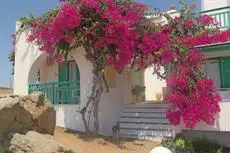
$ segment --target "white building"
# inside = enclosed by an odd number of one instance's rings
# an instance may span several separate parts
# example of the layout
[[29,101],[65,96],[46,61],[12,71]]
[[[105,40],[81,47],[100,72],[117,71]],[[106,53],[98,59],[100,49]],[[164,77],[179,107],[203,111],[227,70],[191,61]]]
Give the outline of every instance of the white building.
[[[18,40],[16,46],[14,85],[14,94],[22,95],[26,95],[34,91],[44,91],[49,99],[53,102],[57,115],[57,126],[79,131],[84,131],[83,125],[79,111],[84,107],[91,90],[92,71],[91,73],[92,66],[90,62],[86,60],[83,48],[78,48],[70,53],[67,64],[63,65],[54,64],[53,66],[47,67],[44,63],[46,57],[45,53],[40,52],[38,48],[34,45],[26,42],[26,33],[23,33]],[[152,70],[148,69],[144,72],[126,72],[122,74],[118,74],[111,68],[107,68],[106,72],[110,90],[109,93],[104,92],[100,100],[99,115],[99,133],[109,135],[112,133],[112,126],[119,121],[121,125],[121,135],[127,137],[151,139],[156,136],[173,136],[174,132],[179,132],[184,126],[172,127],[165,117],[165,109],[169,104],[155,104],[158,102],[148,100],[155,100],[155,93],[161,93],[166,85],[164,81],[160,81],[152,76]],[[207,46],[198,46],[202,52],[207,53],[209,59],[203,67],[204,72],[209,76],[215,80],[215,84],[223,98],[221,104],[221,111],[218,119],[215,125],[209,126],[201,123],[196,129],[196,133],[203,132],[203,134],[208,133],[202,131],[207,131],[214,132],[216,138],[215,134],[227,136],[225,133],[230,132],[230,120],[228,119],[230,107],[230,94],[228,90],[230,87],[230,43],[223,43],[221,44],[215,44]],[[230,0],[202,0],[202,9],[203,13],[210,14],[221,23],[221,28],[225,30],[230,28]],[[136,85],[142,85],[146,86],[145,98],[149,102],[136,102],[132,94],[132,87]],[[165,24],[166,20],[162,17],[155,17],[155,21],[160,24]],[[174,9],[168,12],[173,16],[180,15]]]
[[[45,64],[46,54],[39,51],[38,47],[33,44],[26,42],[26,33],[22,33],[19,37],[16,46],[15,64],[14,85],[14,94],[21,95],[26,95],[34,91],[42,91],[46,93],[47,97],[54,105],[57,115],[57,126],[79,131],[83,131],[84,129],[79,110],[80,111],[86,103],[91,91],[91,83],[93,75],[92,72],[92,65],[85,57],[85,53],[83,48],[79,48],[73,51],[69,54],[68,61],[65,65],[58,65],[56,62],[53,66],[48,66]],[[144,72],[126,72],[122,74],[118,74],[111,68],[107,68],[106,71],[108,81],[110,89],[109,93],[105,92],[103,94],[100,101],[99,113],[100,131],[101,134],[110,135],[112,132],[112,126],[121,119],[119,118],[127,105],[133,103],[135,100],[132,95],[132,87],[136,85],[144,85]],[[154,98],[154,91],[151,96]],[[142,101],[144,101],[144,96],[142,96]]]
[[[230,122],[229,118],[230,102],[230,48],[230,42],[221,43],[201,46],[196,47],[202,51],[200,52],[206,53],[208,58],[206,62],[202,66],[203,71],[206,75],[214,80],[215,87],[216,87],[222,97],[220,104],[221,111],[215,124],[212,126],[207,125],[201,122],[194,130],[189,132],[190,136],[195,137],[206,137],[210,139],[215,140],[225,145],[230,146]],[[219,25],[221,30],[230,30],[230,0],[202,0],[201,5],[202,13],[207,14],[213,17]],[[182,123],[180,126],[176,127],[176,131],[183,129]]]

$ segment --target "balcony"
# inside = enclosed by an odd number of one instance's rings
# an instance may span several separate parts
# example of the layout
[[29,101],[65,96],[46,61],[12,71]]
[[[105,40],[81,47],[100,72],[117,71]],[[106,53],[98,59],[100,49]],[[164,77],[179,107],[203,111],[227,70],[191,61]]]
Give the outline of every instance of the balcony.
[[65,82],[55,82],[37,83],[29,84],[29,93],[31,93],[35,91],[40,91],[45,93],[47,98],[54,104],[79,104],[80,102],[80,82],[78,81],[67,81]]
[[223,30],[227,30],[230,29],[230,6],[226,6],[228,7],[224,7],[210,10],[203,11],[199,13],[202,14],[206,14],[212,16],[217,24],[218,24],[218,27]]

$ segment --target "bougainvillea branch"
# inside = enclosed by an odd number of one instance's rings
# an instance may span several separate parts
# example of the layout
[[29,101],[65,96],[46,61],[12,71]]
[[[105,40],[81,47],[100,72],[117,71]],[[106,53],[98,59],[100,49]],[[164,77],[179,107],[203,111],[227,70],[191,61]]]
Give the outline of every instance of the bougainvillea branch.
[[[196,124],[203,121],[211,125],[215,120],[215,116],[220,110],[219,105],[220,97],[213,87],[213,81],[207,78],[201,73],[200,66],[205,59],[205,55],[196,49],[196,45],[201,45],[219,42],[230,41],[229,32],[222,32],[217,29],[213,29],[214,23],[213,19],[206,15],[194,16],[190,9],[184,5],[180,16],[172,19],[168,14],[159,13],[167,18],[168,24],[162,26],[154,24],[153,18],[147,18],[144,14],[148,11],[149,7],[133,1],[111,0],[62,0],[60,6],[49,12],[41,17],[35,18],[25,18],[21,21],[22,29],[29,27],[31,31],[26,40],[32,42],[39,46],[40,51],[48,53],[47,63],[50,64],[54,61],[63,62],[66,58],[69,52],[80,46],[85,47],[86,57],[93,65],[93,72],[94,76],[93,81],[92,92],[86,105],[81,111],[86,131],[90,131],[89,124],[86,119],[86,113],[89,107],[94,107],[93,112],[95,119],[95,131],[97,132],[99,127],[98,122],[98,106],[102,92],[105,87],[104,70],[107,65],[113,66],[119,73],[128,68],[136,67],[140,68],[154,67],[154,73],[163,78],[167,78],[167,84],[170,89],[165,99],[171,103],[172,107],[167,110],[166,114],[170,122],[175,125],[179,124],[182,118],[187,128],[194,128]],[[165,72],[161,74],[161,67],[164,67]]]

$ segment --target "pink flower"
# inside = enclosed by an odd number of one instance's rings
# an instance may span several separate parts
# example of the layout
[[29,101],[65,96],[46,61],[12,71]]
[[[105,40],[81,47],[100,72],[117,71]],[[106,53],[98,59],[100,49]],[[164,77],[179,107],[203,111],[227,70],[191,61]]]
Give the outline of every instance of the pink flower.
[[172,111],[168,109],[166,112],[166,117],[169,119],[170,123],[174,125],[175,126],[179,124],[181,119],[181,115],[179,111],[172,112]]
[[175,77],[177,77],[176,74],[171,72],[171,74],[169,71],[168,75],[168,79],[166,81],[168,87],[173,87],[175,85],[176,81],[177,78]]
[[148,34],[144,36],[142,40],[142,44],[139,45],[139,49],[145,54],[154,53],[152,52],[158,51],[160,47],[159,46],[158,42],[155,40],[154,40],[152,35],[150,34]]
[[16,34],[12,34],[11,37],[11,38],[15,39],[16,38]]
[[186,29],[190,29],[194,28],[195,25],[193,21],[191,20],[189,20],[185,22],[184,26]]
[[162,32],[168,35],[169,34],[171,33],[172,29],[170,26],[166,25],[165,24],[162,28]]
[[211,16],[204,14],[206,15],[202,15],[197,18],[198,23],[202,26],[209,26],[213,24],[214,24],[214,20]]
[[94,48],[97,49],[103,49],[104,48],[106,44],[106,40],[103,38],[99,38],[94,45]]
[[167,50],[163,51],[163,52],[161,56],[162,62],[164,64],[170,63],[169,62],[173,59],[173,52],[170,50]]
[[65,35],[65,40],[66,42],[71,43],[73,41],[74,37],[72,36],[67,35],[66,37]]
[[[76,7],[72,4],[67,3],[63,5],[59,13],[55,19],[54,23],[58,24],[59,28],[64,29],[69,28],[67,29],[72,29],[78,27],[80,24],[81,20],[81,16],[78,11]],[[65,26],[66,24],[66,28]],[[62,24],[64,25],[61,25]]]
[[187,60],[188,64],[189,64],[193,67],[198,67],[196,68],[200,67],[200,64],[203,63],[201,62],[205,60],[206,56],[207,55],[203,54],[199,51],[195,49],[194,49],[190,51],[189,51],[187,56]]

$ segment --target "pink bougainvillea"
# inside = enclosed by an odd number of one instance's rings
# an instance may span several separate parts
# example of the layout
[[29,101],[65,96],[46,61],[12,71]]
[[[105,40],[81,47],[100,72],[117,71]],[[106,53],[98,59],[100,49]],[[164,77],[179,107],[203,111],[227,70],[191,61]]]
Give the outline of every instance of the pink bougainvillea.
[[[171,73],[167,73],[167,85],[170,89],[165,99],[171,103],[172,107],[167,110],[166,114],[170,122],[174,125],[178,125],[182,119],[187,127],[193,129],[200,120],[212,125],[215,120],[215,116],[220,110],[218,102],[221,100],[210,79],[205,78],[201,72],[200,67],[201,63],[206,59],[205,55],[195,48],[199,45],[204,45],[228,41],[230,40],[230,32],[222,32],[217,29],[210,30],[215,24],[214,20],[208,15],[201,15],[197,18],[186,15],[172,19],[169,19],[169,23],[163,26],[155,25],[152,19],[145,18],[145,13],[148,7],[139,3],[130,1],[100,0],[81,0],[74,2],[62,0],[60,9],[56,14],[52,14],[45,20],[31,20],[30,24],[32,27],[31,32],[28,36],[27,40],[35,43],[39,46],[41,51],[48,53],[49,57],[47,63],[52,65],[52,61],[62,62],[70,50],[81,45],[86,49],[87,53],[86,58],[95,60],[94,61],[100,73],[106,65],[111,65],[120,73],[126,68],[134,65],[141,68],[145,68],[149,66],[153,66],[155,72],[159,75],[161,70],[161,66],[166,67],[171,66]],[[188,13],[185,9],[183,13]]]
[[209,26],[214,24],[214,20],[211,16],[207,15],[202,15],[197,18],[198,23],[202,26]]
[[[27,41],[33,41],[40,46],[40,50],[54,55],[53,52],[55,49],[55,45],[61,41],[62,40],[64,40],[70,44],[74,37],[71,35],[69,35],[65,32],[74,28],[78,27],[81,21],[81,16],[75,6],[71,4],[67,3],[65,3],[55,18],[51,21],[50,22],[39,25],[39,29],[36,25],[32,27],[31,34],[28,36]],[[51,58],[54,59],[56,58]]]

